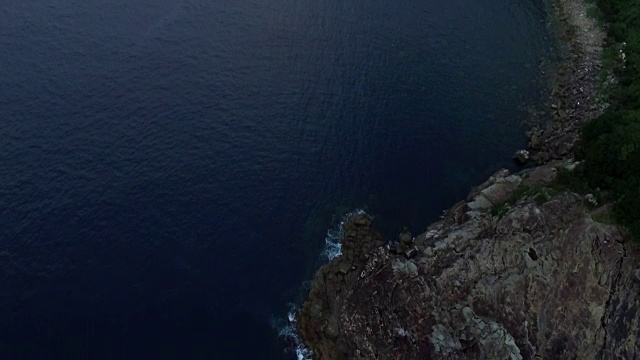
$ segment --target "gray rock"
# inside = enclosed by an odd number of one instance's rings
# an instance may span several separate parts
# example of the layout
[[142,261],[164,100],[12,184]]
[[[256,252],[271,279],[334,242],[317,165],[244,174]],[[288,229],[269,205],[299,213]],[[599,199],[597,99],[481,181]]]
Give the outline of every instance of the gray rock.
[[405,251],[405,255],[407,258],[411,258],[414,257],[418,254],[418,251],[417,247],[414,246]]
[[541,145],[541,140],[538,134],[533,134],[530,139],[530,147],[535,150],[540,149]]
[[548,162],[551,158],[550,154],[548,152],[542,151],[541,151],[534,156],[533,159],[538,165],[542,165]]
[[476,196],[473,201],[467,204],[468,208],[472,210],[485,209],[491,208],[493,205],[488,199],[481,194],[477,196]]
[[500,204],[506,202],[511,196],[515,190],[518,186],[520,181],[520,177],[514,177],[518,179],[515,181],[503,181],[497,182],[485,189],[481,192],[482,196],[483,196],[493,204]]
[[[622,233],[616,226],[594,222],[581,196],[561,191],[542,206],[526,198],[517,203],[498,221],[484,210],[461,224],[445,221],[431,229],[439,234],[433,246],[407,260],[404,253],[394,254],[381,245],[381,238],[370,225],[347,222],[345,232],[354,230],[357,236],[343,246],[343,255],[319,270],[307,300],[298,315],[298,325],[301,336],[319,359],[364,358],[393,358],[393,354],[402,354],[405,358],[428,359],[500,358],[521,359],[539,358],[546,359],[559,358],[558,349],[562,349],[562,358],[609,358],[605,354],[615,354],[618,358],[631,359],[640,357],[640,351],[632,337],[640,331],[640,263],[628,254]],[[528,172],[522,183],[543,183],[553,177],[553,166],[548,166]],[[365,261],[359,255],[362,251],[368,254]],[[335,277],[336,268],[346,269]],[[398,329],[404,329],[400,340]],[[509,181],[504,178],[493,184]]]

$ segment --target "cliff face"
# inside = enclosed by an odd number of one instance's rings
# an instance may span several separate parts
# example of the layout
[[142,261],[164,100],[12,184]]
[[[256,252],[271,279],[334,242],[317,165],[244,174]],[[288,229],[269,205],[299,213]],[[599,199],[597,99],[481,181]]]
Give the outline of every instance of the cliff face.
[[416,237],[402,236],[399,244],[386,246],[365,215],[354,217],[346,224],[342,256],[318,270],[308,299],[298,315],[299,330],[304,341],[314,352],[316,359],[445,359],[473,359],[640,358],[640,267],[630,245],[616,226],[597,221],[606,218],[606,208],[591,209],[582,196],[566,191],[553,191],[547,187],[554,179],[557,165],[551,164],[512,176],[505,170],[499,172],[470,194],[469,198],[450,209],[442,220],[430,226],[428,231]]

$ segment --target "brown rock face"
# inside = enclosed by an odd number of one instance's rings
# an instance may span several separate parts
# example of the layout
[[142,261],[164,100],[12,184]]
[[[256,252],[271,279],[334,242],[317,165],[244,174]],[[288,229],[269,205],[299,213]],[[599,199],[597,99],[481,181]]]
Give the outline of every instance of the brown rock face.
[[371,228],[371,219],[366,215],[357,215],[349,220],[344,226],[344,237],[342,241],[342,255],[320,269],[316,274],[308,299],[305,303],[298,317],[298,326],[304,339],[314,339],[312,348],[317,359],[335,359],[344,358],[351,352],[351,346],[345,342],[340,316],[340,309],[348,300],[350,286],[355,283],[366,265],[374,249],[383,246],[384,242],[383,237]]
[[[564,191],[541,202],[529,197],[520,199],[501,215],[491,215],[487,208],[457,205],[443,220],[429,227],[429,231],[415,238],[419,254],[411,258],[389,250],[366,216],[354,217],[346,224],[343,255],[318,271],[309,298],[298,315],[300,335],[318,359],[457,359],[640,359],[640,267],[618,227],[594,221],[581,196]],[[485,200],[503,199],[521,183],[541,183],[552,177],[553,172],[549,168],[516,177],[500,172],[474,192]]]

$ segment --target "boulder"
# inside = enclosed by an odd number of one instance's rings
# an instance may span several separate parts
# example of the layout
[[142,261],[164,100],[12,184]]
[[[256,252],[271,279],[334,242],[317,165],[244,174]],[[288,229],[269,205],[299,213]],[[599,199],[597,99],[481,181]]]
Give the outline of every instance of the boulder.
[[482,195],[493,204],[500,204],[506,202],[511,196],[518,186],[522,178],[515,176],[513,181],[503,181],[497,182],[481,192]]
[[551,158],[550,154],[548,152],[542,151],[534,155],[533,159],[536,163],[538,165],[542,165],[548,162]]
[[532,134],[530,138],[530,147],[535,150],[540,149],[541,145],[542,145],[540,137],[538,134]]

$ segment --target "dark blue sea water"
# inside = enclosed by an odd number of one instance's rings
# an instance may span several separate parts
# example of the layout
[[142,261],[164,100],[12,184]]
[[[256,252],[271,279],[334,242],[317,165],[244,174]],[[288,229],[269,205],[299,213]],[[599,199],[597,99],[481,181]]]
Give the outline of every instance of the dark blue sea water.
[[482,179],[501,166],[511,166],[511,154],[525,143],[522,123],[527,114],[524,107],[540,103],[540,64],[551,52],[546,8],[542,0],[369,0],[3,0],[0,11],[0,358],[95,359],[183,358],[248,359],[293,358],[277,331],[286,323],[287,304],[302,301],[305,283],[321,263],[326,233],[348,211],[365,208],[389,237],[405,226],[418,233]]

